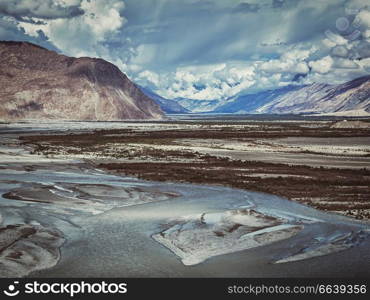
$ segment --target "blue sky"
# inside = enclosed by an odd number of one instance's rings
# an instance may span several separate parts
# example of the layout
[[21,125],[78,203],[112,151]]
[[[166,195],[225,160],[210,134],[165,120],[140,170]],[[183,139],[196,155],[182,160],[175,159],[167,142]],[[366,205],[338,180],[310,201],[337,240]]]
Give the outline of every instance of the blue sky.
[[115,64],[135,82],[147,87],[168,98],[186,98],[202,100],[223,99],[260,90],[275,88],[290,84],[306,84],[314,82],[339,83],[370,73],[370,0],[245,0],[61,0],[0,0],[0,40],[27,40],[68,55],[101,57]]

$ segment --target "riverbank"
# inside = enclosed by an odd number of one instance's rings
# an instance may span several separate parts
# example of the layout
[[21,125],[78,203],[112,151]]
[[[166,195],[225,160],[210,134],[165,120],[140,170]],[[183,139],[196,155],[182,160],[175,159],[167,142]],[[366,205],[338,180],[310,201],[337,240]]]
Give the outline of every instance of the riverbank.
[[96,166],[117,174],[135,176],[142,179],[158,181],[170,181],[204,184],[214,184],[273,194],[322,210],[341,214],[365,221],[370,219],[370,128],[334,128],[335,121],[281,121],[251,121],[225,122],[214,120],[172,121],[148,124],[131,122],[120,124],[114,123],[114,128],[109,129],[101,125],[99,130],[83,129],[83,133],[75,129],[44,134],[22,136],[23,145],[32,149],[33,153],[53,158],[76,159],[84,159]]
[[[32,263],[32,267],[22,271],[14,267],[10,269],[12,276],[63,277],[77,276],[82,277],[222,277],[283,277],[338,276],[345,273],[354,276],[365,276],[369,269],[369,227],[366,223],[338,215],[325,213],[280,197],[217,185],[202,185],[168,182],[148,181],[111,173],[97,167],[101,163],[112,163],[113,157],[86,160],[88,153],[81,158],[78,154],[58,153],[41,155],[36,153],[36,144],[25,143],[25,139],[36,135],[34,131],[27,128],[20,131],[3,134],[1,138],[0,187],[1,195],[0,212],[8,220],[0,224],[3,231],[27,229],[26,235],[19,236],[27,242],[31,242],[33,238],[40,239],[35,231],[45,228],[51,232],[58,232],[63,241],[44,239],[44,253],[61,253],[53,256],[54,260],[46,260]],[[59,135],[64,139],[72,132],[46,131],[39,135],[41,145],[51,148],[55,146],[54,142],[46,144],[44,138],[54,139]],[[14,264],[22,265],[22,260],[33,252],[14,255],[2,250],[2,255]],[[69,149],[71,143],[80,146],[84,144],[83,138],[77,143],[74,130],[69,143],[63,145]],[[103,136],[101,146],[106,145],[104,139],[117,136],[111,133]],[[15,237],[3,243],[9,245],[19,238]],[[231,164],[231,160],[216,158]],[[137,159],[149,159],[144,156],[137,156]],[[195,159],[187,154],[184,159]],[[126,158],[117,158],[119,164]],[[112,151],[114,147],[108,147],[106,151]],[[51,238],[45,232],[42,237]],[[197,159],[202,160],[202,155],[197,155]],[[164,169],[157,169],[159,175]],[[1,275],[7,277],[10,273]]]

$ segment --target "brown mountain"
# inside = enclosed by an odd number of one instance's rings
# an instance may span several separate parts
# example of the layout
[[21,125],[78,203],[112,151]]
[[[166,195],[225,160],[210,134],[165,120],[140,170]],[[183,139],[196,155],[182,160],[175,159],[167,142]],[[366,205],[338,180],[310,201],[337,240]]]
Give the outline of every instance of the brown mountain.
[[80,58],[68,57],[27,42],[0,42],[0,119],[58,119],[81,120],[113,120],[136,119],[160,119],[165,115],[157,104],[147,96],[134,84],[114,65],[102,59],[84,57]]

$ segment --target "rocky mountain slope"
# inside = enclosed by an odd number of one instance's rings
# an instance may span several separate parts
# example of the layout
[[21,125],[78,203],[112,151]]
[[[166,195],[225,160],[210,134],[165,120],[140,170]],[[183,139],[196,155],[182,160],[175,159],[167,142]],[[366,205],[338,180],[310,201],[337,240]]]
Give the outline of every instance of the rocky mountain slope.
[[158,105],[148,97],[134,84],[114,65],[102,59],[90,58],[85,57],[79,58],[68,57],[27,42],[0,42],[0,119],[53,119],[86,120],[113,120],[136,119],[160,119],[165,115]]
[[142,87],[140,87],[144,94],[155,101],[165,113],[172,114],[178,114],[189,113],[190,111],[184,107],[174,100],[167,99],[162,97],[150,90],[146,88]]
[[262,106],[255,111],[261,113],[332,113],[350,111],[354,110],[368,112],[370,111],[370,76],[365,76],[339,85],[317,84],[317,83],[303,87],[297,90],[289,92]]
[[299,89],[301,87],[295,86],[288,86],[273,90],[266,90],[258,93],[252,94],[241,95],[219,107],[214,110],[214,112],[223,113],[255,113],[257,109],[264,105],[269,103],[278,97],[292,91]]
[[280,114],[298,114],[303,113],[332,114],[347,115],[345,114],[368,115],[370,112],[370,76],[365,76],[342,84],[334,85],[314,83],[314,84],[302,86],[288,86],[273,90],[263,91],[258,93],[239,96],[229,100],[223,105],[218,107],[214,112],[223,113],[257,113]]

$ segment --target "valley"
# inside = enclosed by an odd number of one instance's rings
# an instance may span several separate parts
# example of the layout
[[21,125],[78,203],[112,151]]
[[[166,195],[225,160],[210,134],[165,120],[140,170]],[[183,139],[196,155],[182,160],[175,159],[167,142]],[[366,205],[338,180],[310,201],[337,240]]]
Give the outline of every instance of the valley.
[[[150,123],[141,122],[111,123],[121,128],[104,128],[33,135],[29,134],[21,138],[22,144],[32,149],[32,153],[54,158],[83,159],[96,166],[117,174],[129,175],[148,180],[220,185],[278,195],[321,210],[337,213],[363,220],[370,220],[369,188],[370,184],[370,160],[369,128],[335,128],[342,121],[324,120],[254,120],[239,120],[219,121],[215,119],[179,120]],[[368,124],[367,119],[361,123]]]

